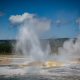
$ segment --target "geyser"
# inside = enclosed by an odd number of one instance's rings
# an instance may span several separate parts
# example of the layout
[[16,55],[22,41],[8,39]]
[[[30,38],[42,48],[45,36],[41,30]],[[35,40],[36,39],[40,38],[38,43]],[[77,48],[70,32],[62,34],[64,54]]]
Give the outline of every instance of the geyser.
[[28,26],[26,25],[28,24],[24,25],[20,28],[19,38],[16,45],[16,53],[21,53],[25,56],[27,57],[25,58],[30,58],[36,60],[42,60],[46,57],[44,56],[48,54],[46,54],[45,55],[41,48],[39,40],[37,36],[33,30],[33,29],[30,28],[32,27]]
[[15,48],[15,53],[18,54],[18,53],[21,54],[19,53],[23,54],[24,57],[30,60],[35,61],[35,60],[38,61],[43,61],[47,59],[48,55],[49,52],[50,54],[50,48],[49,44],[46,45],[46,49],[44,51],[41,47],[40,41],[38,37],[38,33],[41,31],[45,31],[49,29],[50,25],[50,21],[46,19],[41,19],[32,14],[26,13],[25,13],[22,15],[11,16],[10,19],[13,24],[18,24],[19,26],[19,34],[17,36],[17,42]]

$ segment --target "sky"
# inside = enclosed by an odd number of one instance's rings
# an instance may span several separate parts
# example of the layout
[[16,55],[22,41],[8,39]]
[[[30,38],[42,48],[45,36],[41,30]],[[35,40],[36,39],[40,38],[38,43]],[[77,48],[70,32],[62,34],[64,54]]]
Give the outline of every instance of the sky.
[[50,27],[48,30],[40,32],[39,34],[40,38],[47,38],[45,39],[54,38],[74,38],[79,35],[80,31],[80,26],[79,28],[80,22],[80,0],[0,0],[0,39],[4,40],[5,39],[15,39],[17,34],[18,34],[18,29],[20,28],[15,26],[17,25],[12,25],[9,19],[12,15],[23,15],[25,13],[33,14],[37,15],[40,19],[46,18],[47,20],[47,21],[51,20]]

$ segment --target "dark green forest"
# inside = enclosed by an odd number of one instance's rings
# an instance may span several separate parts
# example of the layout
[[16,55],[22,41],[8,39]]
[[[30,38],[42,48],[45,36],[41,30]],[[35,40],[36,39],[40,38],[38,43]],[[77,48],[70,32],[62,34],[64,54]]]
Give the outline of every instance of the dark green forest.
[[7,54],[5,55],[10,54],[12,53],[12,41],[10,40],[0,40],[0,54]]

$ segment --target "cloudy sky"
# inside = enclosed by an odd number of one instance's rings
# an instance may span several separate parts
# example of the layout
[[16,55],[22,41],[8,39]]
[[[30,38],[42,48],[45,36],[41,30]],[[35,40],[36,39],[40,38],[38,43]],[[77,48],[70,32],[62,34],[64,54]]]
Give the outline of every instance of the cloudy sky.
[[29,19],[30,21],[30,23],[35,25],[36,23],[36,31],[37,31],[39,36],[41,37],[39,38],[73,38],[77,36],[80,32],[80,26],[79,28],[80,22],[80,0],[0,0],[0,39],[15,39],[18,32],[19,27],[16,27],[18,26],[13,23],[21,23],[25,21],[26,19],[26,23]]

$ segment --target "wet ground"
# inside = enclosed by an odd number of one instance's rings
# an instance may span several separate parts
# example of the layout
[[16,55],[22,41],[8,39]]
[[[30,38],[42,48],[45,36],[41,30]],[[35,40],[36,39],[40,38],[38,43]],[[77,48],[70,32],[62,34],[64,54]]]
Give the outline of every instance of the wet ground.
[[48,68],[42,67],[31,66],[27,67],[20,67],[16,65],[14,65],[15,64],[21,63],[22,59],[21,58],[21,62],[19,58],[16,62],[16,59],[13,63],[13,65],[12,64],[10,65],[0,65],[0,80],[80,80],[80,64],[68,64],[64,66],[58,67],[53,68],[53,67]]
[[24,76],[21,76],[23,77],[19,76],[9,77],[2,77],[4,76],[0,77],[0,80],[80,80],[80,76],[74,76],[76,75],[72,76],[54,76],[46,75],[48,76],[43,75],[45,76],[41,75],[28,75]]
[[[80,65],[78,64],[74,65],[72,65],[56,68],[46,68],[40,69],[40,72],[38,68],[37,71],[35,67],[33,68],[31,68],[29,69],[33,71],[31,72],[26,73],[26,69],[24,68],[25,69],[21,68],[17,68],[15,65],[14,67],[10,66],[4,67],[0,67],[0,73],[1,77],[0,75],[0,80],[80,80]],[[2,74],[3,72],[3,76]]]

